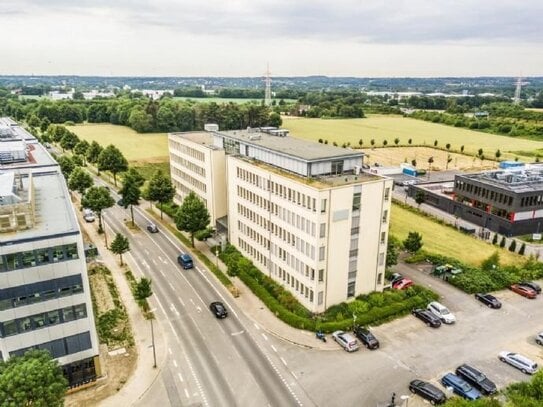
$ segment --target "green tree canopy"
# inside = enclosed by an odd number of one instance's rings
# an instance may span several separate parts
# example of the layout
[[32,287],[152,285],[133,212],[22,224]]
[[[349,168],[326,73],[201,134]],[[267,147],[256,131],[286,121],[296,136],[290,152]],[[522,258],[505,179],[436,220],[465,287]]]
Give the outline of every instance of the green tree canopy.
[[153,175],[148,184],[146,192],[146,197],[151,201],[158,202],[161,214],[161,219],[163,218],[162,205],[172,200],[175,194],[175,188],[172,183],[169,177],[167,176],[159,168]]
[[99,230],[102,230],[102,210],[113,206],[115,202],[113,198],[111,197],[110,192],[106,187],[100,186],[93,186],[88,189],[85,194],[82,198],[81,202],[82,206],[88,208],[92,210],[98,214],[99,222]]
[[134,225],[133,205],[138,205],[141,194],[141,189],[140,189],[144,182],[144,178],[133,168],[130,168],[128,172],[124,176],[123,181],[123,185],[119,193],[121,194],[124,207],[126,208],[130,205],[131,219],[132,225]]
[[130,250],[129,240],[126,237],[119,233],[117,233],[113,241],[110,246],[110,250],[115,254],[118,254],[120,257],[120,263],[121,267],[124,263],[123,262],[122,254],[123,254]]
[[99,155],[97,161],[99,171],[109,171],[113,174],[114,182],[115,186],[117,186],[116,179],[116,175],[120,172],[126,171],[128,168],[128,163],[126,159],[118,148],[113,145],[108,145]]
[[410,252],[414,253],[421,249],[423,245],[422,239],[422,235],[418,232],[410,231],[408,234],[407,238],[403,241],[403,245],[406,250]]
[[70,176],[75,167],[75,165],[73,161],[70,157],[64,155],[57,158],[57,161],[60,167],[61,171],[66,179],[69,179]]
[[76,167],[71,173],[68,182],[68,187],[72,190],[78,191],[79,193],[83,195],[86,189],[93,185],[93,180],[90,174],[85,170],[81,167]]
[[153,294],[152,287],[151,288],[152,283],[151,279],[143,277],[136,283],[134,290],[134,296],[139,305],[143,307],[147,298]]
[[88,148],[86,152],[86,156],[87,160],[91,163],[96,163],[98,160],[98,158],[103,149],[96,141],[92,141]]
[[28,407],[58,407],[63,406],[65,394],[67,387],[67,382],[57,361],[53,360],[48,352],[44,350],[30,350],[22,356],[10,358],[7,362],[0,361],[0,406],[13,407],[23,406]]
[[210,221],[210,216],[208,211],[203,202],[198,198],[194,192],[190,192],[184,199],[182,204],[175,215],[175,219],[176,227],[180,230],[188,232],[190,234],[192,247],[194,247],[194,234],[199,231],[205,229],[208,225]]
[[66,130],[60,141],[60,145],[63,149],[64,150],[73,150],[75,146],[79,143],[80,140],[76,134],[68,130]]

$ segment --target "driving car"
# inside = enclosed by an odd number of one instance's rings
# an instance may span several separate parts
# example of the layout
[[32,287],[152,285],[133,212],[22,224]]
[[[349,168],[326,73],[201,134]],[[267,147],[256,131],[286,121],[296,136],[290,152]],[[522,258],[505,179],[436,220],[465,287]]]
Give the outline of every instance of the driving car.
[[448,373],[442,377],[441,382],[443,386],[448,388],[452,388],[453,392],[469,400],[475,400],[481,398],[481,393],[460,377],[452,373]]
[[494,296],[490,294],[482,293],[478,293],[474,295],[476,299],[490,308],[496,309],[500,309],[502,305],[500,301]]
[[448,324],[452,324],[456,322],[455,316],[449,311],[447,307],[436,301],[428,303],[427,309],[437,316],[443,323]]
[[423,398],[429,401],[433,405],[442,404],[446,402],[446,397],[445,393],[435,386],[430,383],[419,380],[412,380],[409,385],[409,389],[412,393],[417,394]]
[[474,367],[467,364],[463,364],[458,366],[455,372],[457,376],[461,377],[463,379],[479,390],[485,395],[490,395],[496,393],[497,389],[495,383],[488,379],[484,373]]
[[156,233],[158,232],[158,228],[157,225],[152,222],[147,224],[147,230],[151,233]]
[[84,209],[83,210],[83,217],[86,222],[90,223],[95,221],[95,215],[93,211],[90,209],[86,208]]
[[223,303],[221,302],[215,301],[217,302],[212,302],[210,305],[210,309],[213,314],[214,314],[216,318],[220,319],[225,318],[227,317],[228,313]]
[[538,294],[542,293],[541,292],[541,288],[537,283],[529,281],[520,281],[522,282],[518,283],[519,285],[524,286],[530,288],[536,292]]
[[543,332],[541,332],[536,335],[535,342],[540,345],[543,345]]
[[414,284],[413,281],[407,278],[401,278],[403,279],[399,280],[392,284],[392,288],[400,290],[406,289]]
[[120,207],[125,207],[125,205],[123,200],[122,198],[117,201],[117,205],[122,206]]
[[366,328],[362,326],[354,326],[353,332],[358,339],[363,343],[365,347],[371,350],[378,349],[380,345],[376,337]]
[[537,295],[537,292],[532,289],[532,288],[518,284],[514,284],[512,285],[511,285],[510,289],[514,292],[529,299],[535,299]]
[[430,311],[426,309],[413,309],[412,312],[413,315],[424,322],[427,326],[435,328],[437,328],[441,326],[441,320],[435,315]]
[[520,354],[512,352],[506,351],[501,351],[498,356],[500,361],[507,363],[516,368],[520,370],[526,374],[533,374],[537,371],[538,367],[537,363],[526,357]]
[[355,338],[350,334],[340,330],[332,333],[332,336],[334,340],[348,352],[352,352],[358,350],[358,344]]
[[191,256],[187,254],[180,254],[178,257],[178,262],[185,270],[188,269],[192,269],[193,267],[193,261]]

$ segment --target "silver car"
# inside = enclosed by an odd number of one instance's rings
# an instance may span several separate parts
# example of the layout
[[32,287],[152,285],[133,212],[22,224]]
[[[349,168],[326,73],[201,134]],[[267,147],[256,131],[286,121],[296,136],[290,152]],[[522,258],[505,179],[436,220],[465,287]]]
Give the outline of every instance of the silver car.
[[535,338],[535,342],[540,345],[543,345],[543,332],[541,332],[537,334]]
[[520,354],[506,351],[501,351],[499,355],[500,361],[507,363],[516,368],[520,370],[526,374],[533,374],[537,371],[538,367],[537,363],[526,357]]
[[350,334],[343,331],[336,331],[332,333],[333,339],[348,352],[352,352],[358,350],[359,347],[356,338]]

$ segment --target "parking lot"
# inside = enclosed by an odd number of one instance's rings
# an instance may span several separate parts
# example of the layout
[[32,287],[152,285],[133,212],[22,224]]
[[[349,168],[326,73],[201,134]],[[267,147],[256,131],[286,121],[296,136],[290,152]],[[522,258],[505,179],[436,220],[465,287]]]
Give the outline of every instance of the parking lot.
[[[443,325],[437,329],[427,328],[422,321],[410,316],[371,329],[381,342],[381,348],[376,351],[369,351],[363,348],[353,353],[344,352],[338,345],[337,351],[311,351],[303,352],[285,347],[289,367],[309,394],[313,395],[317,405],[335,405],[385,406],[394,391],[399,403],[399,395],[409,395],[408,384],[414,378],[430,381],[445,390],[438,381],[446,372],[453,372],[458,365],[467,363],[479,368],[501,389],[510,383],[531,378],[514,368],[499,361],[497,356],[500,351],[505,350],[521,353],[537,362],[541,366],[543,362],[542,347],[535,343],[534,335],[543,329],[543,296],[531,301],[508,290],[494,293],[504,303],[500,310],[489,309],[469,295],[462,292],[442,281],[410,266],[402,265],[395,269],[417,282],[430,287],[442,297],[439,301],[446,305],[456,315],[457,321],[455,325]],[[417,396],[409,398],[409,407],[429,405]]]

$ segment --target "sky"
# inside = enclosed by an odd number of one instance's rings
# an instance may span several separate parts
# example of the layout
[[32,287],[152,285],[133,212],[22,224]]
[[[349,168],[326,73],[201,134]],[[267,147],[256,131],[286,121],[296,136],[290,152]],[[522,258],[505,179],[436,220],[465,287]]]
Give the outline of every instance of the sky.
[[272,76],[294,76],[317,75],[371,77],[494,76],[543,76],[543,0],[220,0],[0,0],[0,74],[138,76],[262,76],[268,62]]

